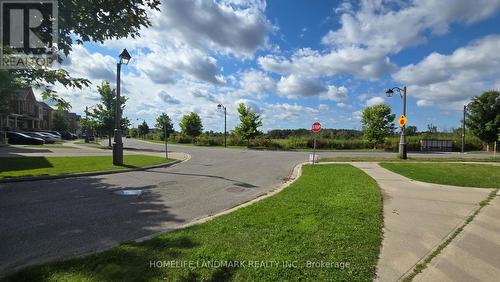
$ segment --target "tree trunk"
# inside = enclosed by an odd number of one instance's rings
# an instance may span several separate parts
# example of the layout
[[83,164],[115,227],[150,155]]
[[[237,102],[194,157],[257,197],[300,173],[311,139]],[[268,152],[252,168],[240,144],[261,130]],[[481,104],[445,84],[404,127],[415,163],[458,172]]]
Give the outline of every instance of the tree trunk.
[[108,146],[111,147],[112,146],[111,141],[111,136],[112,132],[110,131],[108,135]]

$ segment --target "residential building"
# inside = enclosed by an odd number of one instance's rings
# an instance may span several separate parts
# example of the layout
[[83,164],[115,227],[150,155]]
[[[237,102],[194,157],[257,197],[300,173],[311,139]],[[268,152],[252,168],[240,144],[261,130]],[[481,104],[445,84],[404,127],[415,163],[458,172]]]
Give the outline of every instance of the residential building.
[[32,88],[26,88],[15,91],[10,99],[9,106],[7,112],[0,114],[0,128],[3,129],[16,131],[21,130],[32,130],[37,129],[48,130],[52,130],[52,119],[53,109],[43,102],[37,102]]

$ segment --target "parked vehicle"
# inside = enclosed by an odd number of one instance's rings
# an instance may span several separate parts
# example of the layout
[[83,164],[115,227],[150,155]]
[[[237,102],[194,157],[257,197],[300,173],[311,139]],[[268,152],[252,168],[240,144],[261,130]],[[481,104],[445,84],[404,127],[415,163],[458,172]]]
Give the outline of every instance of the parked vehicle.
[[38,131],[38,132],[51,137],[56,139],[57,141],[61,141],[61,139],[62,139],[60,134],[54,134],[50,132],[54,132],[52,131]]
[[19,145],[42,145],[46,142],[43,139],[29,136],[25,134],[17,132],[13,132],[9,131],[10,132],[7,132],[8,143],[10,144]]
[[51,136],[48,135],[40,132],[24,132],[22,133],[31,137],[43,139],[44,140],[46,144],[52,144],[58,141],[55,137]]
[[65,140],[74,140],[78,138],[76,134],[71,133],[67,131],[62,131],[61,133],[60,131],[61,138]]
[[60,133],[56,131],[46,130],[35,130],[35,132],[37,132],[48,133],[56,136],[61,137],[61,134]]

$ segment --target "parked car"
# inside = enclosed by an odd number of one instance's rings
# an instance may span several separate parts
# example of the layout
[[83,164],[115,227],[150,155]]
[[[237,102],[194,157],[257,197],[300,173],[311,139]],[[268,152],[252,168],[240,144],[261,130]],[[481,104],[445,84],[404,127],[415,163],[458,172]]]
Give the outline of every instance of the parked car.
[[77,135],[69,132],[67,131],[61,131],[60,134],[62,139],[67,140],[73,140],[77,139]]
[[8,143],[10,144],[21,145],[42,145],[46,142],[43,139],[29,136],[25,134],[17,132],[13,132],[9,131],[10,132],[7,132]]
[[57,141],[61,141],[61,139],[62,139],[60,134],[56,134],[52,133],[54,131],[36,131],[38,132],[51,137],[56,139]]
[[46,130],[35,130],[35,132],[37,132],[48,133],[56,136],[61,137],[61,134],[60,133],[56,131]]
[[31,137],[38,138],[39,138],[44,140],[46,144],[52,144],[58,141],[54,136],[52,136],[45,134],[41,132],[24,132],[22,133]]

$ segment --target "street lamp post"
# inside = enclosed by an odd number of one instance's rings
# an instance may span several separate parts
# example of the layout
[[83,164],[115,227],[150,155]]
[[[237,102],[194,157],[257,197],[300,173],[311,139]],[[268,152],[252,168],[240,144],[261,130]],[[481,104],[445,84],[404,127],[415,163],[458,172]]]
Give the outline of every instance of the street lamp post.
[[[403,101],[403,115],[406,116],[406,106],[407,104],[406,99],[407,89],[405,85],[403,88],[395,87],[392,88],[387,90],[386,93],[387,97],[392,97],[395,89],[401,97]],[[405,135],[405,125],[401,127],[401,131],[399,147],[399,155],[401,159],[407,159],[407,147]]]
[[224,147],[227,147],[227,120],[226,107],[224,105],[220,104],[217,105],[218,109],[223,109],[224,111]]
[[464,153],[465,139],[465,122],[467,107],[467,105],[464,105],[463,110],[462,128],[461,145],[461,151],[462,155]]
[[168,161],[168,149],[167,145],[168,141],[167,134],[167,122],[165,122],[163,126],[164,128],[164,135],[165,151],[165,156]]
[[121,107],[120,103],[121,99],[120,94],[120,79],[121,65],[123,64],[127,65],[130,61],[131,57],[127,50],[123,49],[122,53],[119,56],[120,60],[117,64],[117,73],[116,96],[115,121],[114,139],[113,148],[113,165],[120,166],[118,165],[123,165],[123,146],[121,130]]

